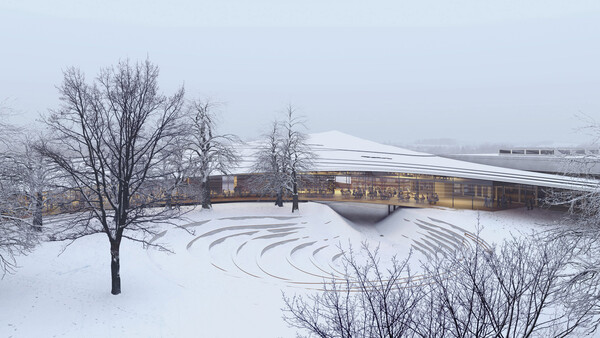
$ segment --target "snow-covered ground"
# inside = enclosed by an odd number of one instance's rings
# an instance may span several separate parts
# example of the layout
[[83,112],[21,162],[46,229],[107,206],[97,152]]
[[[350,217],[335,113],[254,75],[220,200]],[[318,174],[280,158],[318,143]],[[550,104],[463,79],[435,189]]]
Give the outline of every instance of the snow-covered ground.
[[[362,242],[379,245],[383,260],[395,255],[401,258],[412,250],[415,263],[435,250],[472,243],[476,238],[478,219],[483,228],[480,238],[487,243],[496,243],[512,233],[530,232],[554,221],[559,215],[550,211],[520,209],[495,212],[439,209],[400,209],[375,224],[367,218],[360,218],[361,208],[377,208],[351,204],[339,204],[331,206],[349,218],[344,218],[326,205],[311,203],[301,204],[299,213],[292,214],[288,205],[280,209],[269,203],[217,204],[212,211],[193,210],[182,223],[193,235],[181,229],[170,227],[156,240],[168,246],[174,253],[143,249],[140,244],[127,241],[122,243],[121,252],[122,295],[110,295],[110,258],[108,241],[103,234],[77,240],[61,254],[64,243],[44,243],[28,256],[19,258],[20,270],[0,281],[0,337],[294,337],[296,332],[281,320],[282,294],[305,293],[319,288],[323,278],[341,277],[340,249],[351,245],[358,248]],[[382,209],[362,211],[373,214],[372,220],[382,218]]]

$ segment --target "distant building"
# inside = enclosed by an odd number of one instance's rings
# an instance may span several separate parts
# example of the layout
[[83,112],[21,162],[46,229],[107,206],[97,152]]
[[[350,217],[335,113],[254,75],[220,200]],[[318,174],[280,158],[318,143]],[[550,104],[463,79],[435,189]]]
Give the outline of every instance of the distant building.
[[554,174],[561,174],[566,172],[574,174],[588,174],[600,178],[600,149],[566,148],[534,148],[500,149],[497,154],[465,154],[443,155],[445,157],[470,162],[490,165],[507,168]]

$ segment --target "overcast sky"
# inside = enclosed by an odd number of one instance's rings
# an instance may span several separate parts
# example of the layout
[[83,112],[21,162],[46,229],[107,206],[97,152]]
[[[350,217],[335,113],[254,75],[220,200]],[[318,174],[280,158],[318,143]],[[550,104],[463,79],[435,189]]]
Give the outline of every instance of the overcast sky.
[[221,102],[221,129],[247,139],[255,137],[292,102],[307,119],[310,132],[319,132],[335,129],[379,142],[408,143],[420,140],[448,138],[470,143],[505,142],[521,145],[545,143],[574,144],[583,143],[590,138],[575,129],[583,124],[574,116],[584,113],[600,121],[600,1],[427,0],[353,1],[305,0],[301,1],[265,0],[206,1],[190,0],[152,1],[0,0],[0,100],[15,111],[17,122],[30,124],[39,114],[58,106],[57,85],[61,82],[63,70],[70,66],[78,66],[92,79],[101,67],[115,64],[121,59],[142,60],[148,57],[161,68],[160,86],[168,94],[184,83],[188,98],[201,97]]

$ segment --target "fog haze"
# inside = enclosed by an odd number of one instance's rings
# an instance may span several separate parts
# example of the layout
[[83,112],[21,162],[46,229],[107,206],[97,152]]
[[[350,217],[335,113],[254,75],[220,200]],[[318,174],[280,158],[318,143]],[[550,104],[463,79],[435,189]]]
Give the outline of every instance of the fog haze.
[[221,130],[254,139],[290,102],[307,118],[309,130],[313,133],[335,129],[378,142],[405,144],[431,139],[449,139],[464,143],[561,144],[586,143],[591,137],[575,129],[583,125],[575,116],[580,113],[600,120],[600,2],[527,1],[523,2],[446,1],[308,2],[298,4],[270,1],[209,3],[188,1],[158,2],[127,1],[81,2],[63,1],[5,1],[0,6],[0,42],[2,49],[0,100],[13,109],[15,122],[26,123],[59,104],[56,86],[61,82],[63,70],[70,66],[80,67],[91,80],[102,67],[114,65],[121,59],[142,60],[147,57],[161,68],[160,86],[168,94],[184,83],[188,98],[205,97],[221,103]]

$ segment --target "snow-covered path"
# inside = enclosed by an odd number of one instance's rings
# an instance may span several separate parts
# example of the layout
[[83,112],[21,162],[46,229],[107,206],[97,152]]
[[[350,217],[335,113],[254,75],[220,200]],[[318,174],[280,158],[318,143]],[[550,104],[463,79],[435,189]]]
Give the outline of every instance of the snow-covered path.
[[[477,212],[466,210],[420,209],[400,209],[374,226],[352,224],[325,205],[309,203],[301,205],[300,213],[290,214],[288,206],[278,209],[269,203],[217,204],[212,211],[193,210],[184,223],[194,234],[175,228],[168,228],[155,239],[171,248],[174,254],[144,249],[137,243],[123,242],[121,253],[121,272],[123,293],[118,296],[110,295],[110,260],[108,243],[103,234],[77,240],[60,257],[61,243],[45,243],[28,256],[19,258],[20,268],[15,275],[9,275],[0,281],[0,336],[7,337],[291,337],[296,333],[281,320],[281,293],[302,293],[319,288],[323,278],[341,278],[340,251],[350,245],[357,248],[365,241],[374,246],[379,245],[383,261],[394,255],[404,257],[412,249],[415,262],[441,247],[448,249],[474,242],[477,224]],[[529,231],[552,221],[558,215],[544,211],[509,210],[495,213],[483,212],[478,215],[484,228],[481,234],[483,242],[494,243],[508,236],[510,232]]]

